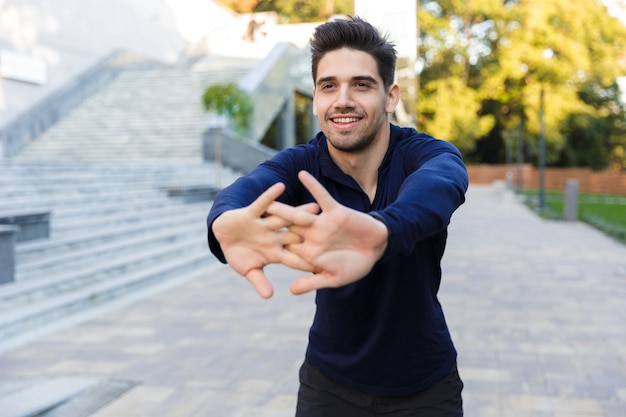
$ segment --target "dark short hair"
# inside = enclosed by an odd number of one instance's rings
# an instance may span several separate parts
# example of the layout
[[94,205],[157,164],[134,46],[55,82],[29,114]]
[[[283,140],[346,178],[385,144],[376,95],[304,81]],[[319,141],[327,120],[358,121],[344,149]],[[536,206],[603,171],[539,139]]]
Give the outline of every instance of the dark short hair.
[[317,71],[319,62],[326,53],[345,47],[365,52],[371,55],[377,63],[377,68],[386,89],[393,85],[396,62],[396,52],[394,43],[388,40],[388,35],[382,33],[368,22],[357,16],[349,16],[345,18],[340,18],[326,22],[316,27],[310,43],[312,66],[312,72],[313,82],[316,83]]

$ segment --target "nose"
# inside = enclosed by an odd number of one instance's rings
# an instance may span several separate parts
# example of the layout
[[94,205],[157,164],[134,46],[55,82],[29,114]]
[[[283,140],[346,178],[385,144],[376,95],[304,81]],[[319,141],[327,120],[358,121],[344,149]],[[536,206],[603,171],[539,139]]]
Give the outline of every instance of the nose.
[[338,89],[337,98],[335,102],[335,107],[342,108],[353,108],[355,104],[354,103],[352,95],[349,86],[344,85]]

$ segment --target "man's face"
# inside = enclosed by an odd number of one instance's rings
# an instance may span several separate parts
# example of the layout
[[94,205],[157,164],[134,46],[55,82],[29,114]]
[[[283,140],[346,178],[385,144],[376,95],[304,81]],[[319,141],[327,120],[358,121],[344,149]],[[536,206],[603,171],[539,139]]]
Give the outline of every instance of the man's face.
[[397,103],[397,86],[393,86],[386,92],[374,58],[365,52],[347,48],[343,48],[326,53],[319,62],[313,94],[314,113],[318,118],[322,130],[326,136],[330,145],[341,151],[355,153],[363,151],[379,138],[388,121],[387,113],[393,111]]

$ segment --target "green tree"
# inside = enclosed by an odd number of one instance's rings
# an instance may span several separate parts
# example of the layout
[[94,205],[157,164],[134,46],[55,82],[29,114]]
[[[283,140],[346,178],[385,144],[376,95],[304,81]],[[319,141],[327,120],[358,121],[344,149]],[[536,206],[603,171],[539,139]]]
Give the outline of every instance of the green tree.
[[249,13],[253,12],[255,7],[263,0],[217,0],[223,5],[238,13]]
[[324,21],[333,15],[338,14],[349,14],[353,13],[353,0],[218,0],[224,5],[239,13],[245,13],[269,11],[274,11],[281,17],[284,22],[293,23]]
[[593,84],[584,84],[579,90],[579,96],[586,104],[592,107],[593,111],[586,113],[573,113],[568,115],[562,129],[567,134],[567,144],[561,154],[559,164],[565,166],[588,166],[594,169],[601,169],[610,166],[617,169],[622,169],[626,168],[623,150],[626,143],[626,114],[623,103],[619,100],[619,88],[615,82],[605,89]]
[[[623,110],[614,89],[616,77],[625,75],[626,27],[608,14],[606,9],[598,0],[572,0],[565,2],[558,0],[443,0],[439,1],[422,1],[418,14],[421,34],[420,57],[424,60],[418,110],[420,128],[446,138],[458,144],[471,162],[504,162],[505,139],[516,137],[523,117],[528,152],[534,160],[539,132],[540,91],[544,90],[547,152],[547,163],[591,163],[583,158],[571,157],[577,151],[574,142],[593,143],[589,147],[596,149],[607,146],[606,152],[596,152],[606,165],[619,156],[619,147],[623,145]],[[602,135],[591,131],[609,133],[603,144],[596,138]],[[592,164],[599,168],[598,160]],[[439,113],[455,113],[443,116]]]
[[249,130],[252,119],[254,108],[250,95],[245,91],[240,89],[237,83],[219,83],[208,86],[203,93],[202,100],[205,110],[227,117],[229,121],[238,133],[242,134],[246,134]]

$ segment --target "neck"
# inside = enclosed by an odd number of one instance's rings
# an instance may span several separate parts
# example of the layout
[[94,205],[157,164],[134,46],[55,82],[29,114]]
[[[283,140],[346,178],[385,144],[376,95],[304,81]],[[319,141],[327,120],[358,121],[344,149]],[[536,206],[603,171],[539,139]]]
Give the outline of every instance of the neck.
[[329,152],[333,160],[342,171],[354,179],[368,196],[370,201],[373,201],[376,193],[378,181],[378,170],[383,160],[389,145],[389,134],[388,134],[372,143],[370,147],[358,153],[345,152],[334,148],[329,144]]

